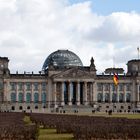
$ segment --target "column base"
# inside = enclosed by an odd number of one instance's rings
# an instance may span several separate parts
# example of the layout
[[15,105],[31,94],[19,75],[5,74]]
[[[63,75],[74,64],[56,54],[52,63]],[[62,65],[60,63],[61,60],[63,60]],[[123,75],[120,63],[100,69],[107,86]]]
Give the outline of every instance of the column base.
[[69,102],[68,105],[72,105],[72,102]]
[[80,102],[76,102],[77,105],[80,105]]
[[66,104],[63,102],[61,102],[61,105],[64,106]]
[[84,102],[84,105],[88,105],[88,102]]
[[57,108],[59,106],[56,104],[55,103],[54,108]]

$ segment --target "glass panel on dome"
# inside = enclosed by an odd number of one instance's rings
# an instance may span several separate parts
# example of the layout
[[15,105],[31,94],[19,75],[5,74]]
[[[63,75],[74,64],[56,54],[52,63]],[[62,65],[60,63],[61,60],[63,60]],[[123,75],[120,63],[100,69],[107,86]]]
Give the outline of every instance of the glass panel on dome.
[[49,55],[45,61],[43,66],[42,68],[43,70],[47,69],[50,64],[54,66],[60,67],[71,66],[83,66],[83,65],[80,59],[77,55],[72,52],[68,50],[59,50],[55,52],[54,52]]

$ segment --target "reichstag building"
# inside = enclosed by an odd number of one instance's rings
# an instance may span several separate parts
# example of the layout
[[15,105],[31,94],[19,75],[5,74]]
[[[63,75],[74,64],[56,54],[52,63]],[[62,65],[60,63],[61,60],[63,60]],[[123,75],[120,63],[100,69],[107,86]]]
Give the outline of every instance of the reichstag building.
[[[37,74],[33,73],[27,73],[19,74],[18,72],[15,74],[10,73],[8,66],[9,60],[7,57],[0,57],[0,111],[15,111],[19,112],[23,111],[30,112],[59,112],[63,111],[68,112],[88,112],[93,111],[106,112],[110,110],[114,112],[127,112],[138,111],[140,106],[140,60],[137,59],[128,61],[127,66],[127,70],[126,74],[122,68],[108,68],[101,74],[96,74],[96,67],[94,63],[94,59],[89,60],[90,62],[90,66],[83,66],[82,62],[78,56],[74,53],[68,50],[57,50],[49,55],[46,59],[42,67],[40,72]],[[113,73],[117,73],[119,81],[119,83],[116,87],[113,82]]]

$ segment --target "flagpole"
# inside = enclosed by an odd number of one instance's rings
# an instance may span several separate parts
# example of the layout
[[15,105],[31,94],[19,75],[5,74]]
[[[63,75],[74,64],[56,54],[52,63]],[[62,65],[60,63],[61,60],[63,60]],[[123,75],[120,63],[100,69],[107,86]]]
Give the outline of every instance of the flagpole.
[[139,58],[139,46],[137,47],[138,55],[138,60]]
[[113,68],[115,68],[115,57],[113,55]]

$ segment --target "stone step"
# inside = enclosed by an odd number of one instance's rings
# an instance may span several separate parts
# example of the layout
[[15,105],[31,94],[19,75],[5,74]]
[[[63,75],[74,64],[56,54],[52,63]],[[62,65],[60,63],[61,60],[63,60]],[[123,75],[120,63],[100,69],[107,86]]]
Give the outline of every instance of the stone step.
[[74,105],[68,106],[70,105],[66,105],[62,108],[93,108],[89,105],[80,105],[78,106],[79,105]]

